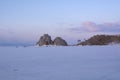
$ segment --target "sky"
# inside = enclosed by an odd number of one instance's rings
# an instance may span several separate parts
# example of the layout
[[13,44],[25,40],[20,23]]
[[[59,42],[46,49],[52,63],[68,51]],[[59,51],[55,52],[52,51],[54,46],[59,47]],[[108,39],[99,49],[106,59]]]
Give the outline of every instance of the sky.
[[119,11],[120,5],[120,0],[0,0],[0,44],[4,45],[5,44],[15,44],[19,43],[24,44],[30,43],[28,44],[35,44],[42,35],[47,33],[47,34],[51,35],[53,39],[58,36],[62,37],[70,43],[74,42],[75,43],[78,39],[82,39],[87,38],[93,35],[100,34],[120,34],[120,9]]

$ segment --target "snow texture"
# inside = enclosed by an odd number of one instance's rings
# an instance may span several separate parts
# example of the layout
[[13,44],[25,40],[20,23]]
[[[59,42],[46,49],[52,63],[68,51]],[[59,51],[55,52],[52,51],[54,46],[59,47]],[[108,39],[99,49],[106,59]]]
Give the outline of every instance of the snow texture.
[[55,46],[51,47],[47,47],[43,46],[45,47],[17,47],[19,48],[13,47],[0,47],[0,80],[120,80],[120,46],[89,46],[65,47],[57,47]]

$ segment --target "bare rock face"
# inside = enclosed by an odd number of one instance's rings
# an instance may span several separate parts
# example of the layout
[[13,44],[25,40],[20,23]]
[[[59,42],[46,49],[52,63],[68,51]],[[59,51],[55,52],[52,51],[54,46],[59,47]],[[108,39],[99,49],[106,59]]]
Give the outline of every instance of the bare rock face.
[[67,46],[67,42],[63,39],[60,37],[56,37],[53,42],[54,45],[59,46]]
[[53,40],[55,41],[52,41],[51,36],[47,35],[49,34],[43,34],[45,35],[41,36],[39,40],[36,44],[37,45],[41,46],[46,45],[50,45],[63,46],[67,46],[68,45],[66,41],[60,37],[57,37]]
[[51,35],[50,37],[48,34],[44,34],[44,35],[40,37],[40,39],[37,43],[37,45],[41,46],[46,45],[52,45]]
[[120,44],[120,35],[96,35],[92,37],[87,40],[84,41],[78,44],[79,45],[108,45],[112,43],[119,44]]

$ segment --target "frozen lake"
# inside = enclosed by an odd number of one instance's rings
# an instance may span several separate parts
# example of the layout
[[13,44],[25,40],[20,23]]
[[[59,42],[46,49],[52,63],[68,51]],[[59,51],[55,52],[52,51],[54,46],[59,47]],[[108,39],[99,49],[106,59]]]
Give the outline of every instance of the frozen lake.
[[80,46],[76,47],[17,47],[19,48],[13,47],[0,47],[0,80],[120,80],[120,46]]

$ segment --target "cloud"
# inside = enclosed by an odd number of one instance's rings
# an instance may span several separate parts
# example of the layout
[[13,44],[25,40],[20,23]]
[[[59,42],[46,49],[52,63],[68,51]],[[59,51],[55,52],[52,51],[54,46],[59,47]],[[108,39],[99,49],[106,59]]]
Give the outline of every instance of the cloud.
[[99,24],[98,26],[101,32],[116,32],[114,33],[119,32],[120,32],[120,23],[116,22],[105,22],[107,23]]
[[107,33],[108,31],[108,33],[112,32],[113,33],[120,33],[120,23],[118,22],[107,22],[99,24],[98,24],[94,22],[87,21],[85,22],[84,22],[80,25],[76,27],[76,26],[73,27],[69,29],[71,32],[100,32]]
[[93,22],[83,22],[82,24],[82,28],[87,31],[89,32],[93,32],[98,31],[97,24]]

